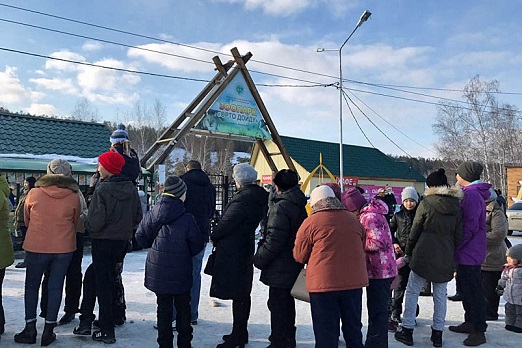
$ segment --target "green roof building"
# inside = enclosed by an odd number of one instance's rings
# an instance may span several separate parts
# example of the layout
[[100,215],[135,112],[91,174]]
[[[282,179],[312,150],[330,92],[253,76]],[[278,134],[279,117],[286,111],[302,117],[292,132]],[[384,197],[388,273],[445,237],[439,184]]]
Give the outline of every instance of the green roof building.
[[[385,186],[396,187],[399,192],[406,186],[414,186],[420,192],[424,191],[425,178],[418,172],[410,167],[407,163],[395,160],[374,148],[344,144],[343,149],[343,168],[345,179],[345,186],[353,184],[363,187],[372,187]],[[308,187],[302,187],[307,194],[319,184],[332,181],[328,175],[328,171],[334,176],[336,181],[339,182],[339,143],[312,140],[285,136],[281,136],[282,141],[297,170],[303,185],[309,177]],[[253,150],[251,163],[259,173],[261,181],[271,182],[272,174],[267,162],[260,153],[260,148],[256,145]],[[272,141],[266,140],[264,142],[278,169],[287,168],[282,156],[276,154],[277,148]],[[323,167],[317,168],[321,163]]]

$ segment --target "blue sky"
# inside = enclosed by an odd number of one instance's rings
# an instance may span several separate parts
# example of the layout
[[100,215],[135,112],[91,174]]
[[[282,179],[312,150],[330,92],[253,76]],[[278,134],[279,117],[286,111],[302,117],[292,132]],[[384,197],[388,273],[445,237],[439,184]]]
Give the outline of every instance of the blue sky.
[[[197,79],[210,80],[214,75],[212,57],[218,52],[223,63],[230,59],[230,48],[237,47],[242,54],[251,52],[254,58],[247,64],[255,83],[270,85],[311,85],[303,80],[319,84],[336,83],[338,78],[338,52],[315,52],[320,47],[337,49],[351,32],[364,10],[372,11],[372,17],[359,28],[343,49],[343,74],[345,79],[373,84],[417,87],[408,90],[433,96],[423,96],[351,82],[344,82],[350,97],[381,130],[411,156],[435,157],[435,138],[431,126],[436,115],[436,103],[439,97],[461,100],[463,86],[477,74],[485,81],[498,79],[502,93],[497,97],[502,102],[522,106],[521,92],[522,37],[519,15],[522,11],[522,1],[443,1],[263,0],[100,0],[82,1],[44,0],[0,0],[0,4],[5,4],[169,41],[165,42],[110,31],[0,5],[0,47],[8,49],[126,69]],[[99,113],[100,121],[132,122],[131,112],[136,103],[150,107],[157,98],[167,109],[167,124],[171,123],[204,86],[202,82],[147,76],[88,67],[0,50],[0,104],[11,110],[68,117],[79,99],[86,98]],[[339,94],[335,87],[259,87],[260,92],[280,135],[339,142]],[[351,106],[361,127],[375,147],[386,153],[403,154],[356,109]],[[344,106],[344,143],[371,146],[358,128],[348,109]],[[12,23],[24,23],[92,38],[79,38]],[[134,47],[170,53],[166,55],[138,49]],[[93,39],[117,42],[128,47],[97,41]],[[294,68],[300,71],[277,67],[262,62]],[[430,103],[403,100],[407,98]]]

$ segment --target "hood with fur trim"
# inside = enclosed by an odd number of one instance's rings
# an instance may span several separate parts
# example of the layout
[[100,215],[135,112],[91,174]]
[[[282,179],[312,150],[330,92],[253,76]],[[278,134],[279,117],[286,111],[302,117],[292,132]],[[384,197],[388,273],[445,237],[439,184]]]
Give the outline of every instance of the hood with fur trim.
[[458,198],[459,201],[463,199],[464,194],[461,188],[453,186],[449,187],[441,186],[439,187],[431,187],[426,190],[425,195],[426,204],[429,204],[431,208],[435,209],[437,211],[441,214],[446,215],[451,215],[460,210],[460,205],[456,204],[448,204],[448,201],[436,196],[448,196]]
[[35,184],[35,188],[41,188],[45,193],[54,198],[61,198],[68,195],[72,192],[77,193],[79,190],[79,186],[74,178],[58,174],[46,174],[41,177],[37,180]]

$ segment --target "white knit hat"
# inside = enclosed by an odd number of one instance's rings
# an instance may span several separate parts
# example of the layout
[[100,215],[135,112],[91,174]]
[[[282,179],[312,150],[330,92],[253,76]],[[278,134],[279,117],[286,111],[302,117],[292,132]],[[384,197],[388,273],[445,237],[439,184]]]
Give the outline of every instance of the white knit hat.
[[325,185],[320,185],[322,186],[317,187],[311,192],[310,199],[310,206],[312,206],[313,207],[316,203],[322,199],[329,197],[335,197],[335,193],[334,192],[330,187]]
[[405,187],[402,192],[401,194],[401,198],[403,202],[407,199],[411,199],[418,203],[419,199],[417,191],[414,187]]

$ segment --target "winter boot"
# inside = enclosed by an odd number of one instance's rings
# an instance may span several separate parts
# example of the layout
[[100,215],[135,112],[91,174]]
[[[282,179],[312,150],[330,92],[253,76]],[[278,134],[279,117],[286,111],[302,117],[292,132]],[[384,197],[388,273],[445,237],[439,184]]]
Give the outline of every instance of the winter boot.
[[95,341],[103,342],[106,344],[114,344],[116,341],[115,335],[114,331],[110,332],[103,332],[100,330],[98,331],[94,331],[92,335],[92,339]]
[[44,328],[41,339],[41,346],[47,346],[56,340],[56,335],[53,331],[56,325],[56,323],[47,323],[46,321]]
[[65,313],[59,321],[59,324],[62,325],[67,324],[74,320],[75,316],[75,312],[65,312]]
[[470,334],[474,332],[474,325],[469,322],[465,322],[455,326],[450,326],[448,327],[450,331],[458,333],[465,333]]
[[394,334],[395,339],[400,342],[408,346],[412,346],[413,344],[413,329],[408,329],[403,327],[399,327],[401,328]]
[[80,318],[80,323],[78,327],[74,328],[73,333],[73,334],[78,335],[82,335],[89,336],[91,335],[91,331],[93,320],[92,318]]
[[240,334],[233,332],[231,334],[225,335],[222,336],[223,341],[227,342],[228,341],[234,341],[241,342],[245,344],[249,343],[248,342],[248,332],[245,333],[247,334]]
[[512,325],[506,325],[505,328],[506,330],[511,331],[517,333],[522,333],[522,328],[520,327],[519,327]]
[[430,339],[433,344],[434,347],[442,347],[442,337],[443,331],[436,330],[432,328],[432,333]]
[[470,334],[469,334],[468,338],[466,338],[462,343],[466,346],[478,346],[482,344],[486,343],[486,339],[485,334],[484,332],[474,332]]
[[16,334],[15,334],[14,338],[15,342],[20,343],[32,344],[36,343],[37,330],[36,329],[36,320],[34,320],[30,322],[26,322],[25,328],[20,333]]

